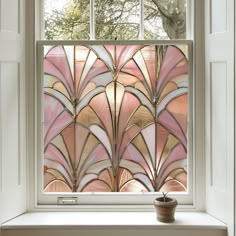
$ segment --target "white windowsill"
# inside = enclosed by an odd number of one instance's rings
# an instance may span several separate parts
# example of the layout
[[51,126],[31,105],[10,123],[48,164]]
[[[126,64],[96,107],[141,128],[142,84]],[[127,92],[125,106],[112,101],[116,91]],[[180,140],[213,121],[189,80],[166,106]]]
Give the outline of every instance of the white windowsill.
[[26,213],[7,222],[2,225],[2,230],[17,229],[51,229],[68,228],[72,229],[81,228],[91,228],[95,227],[108,228],[138,228],[167,229],[173,230],[176,229],[188,230],[201,229],[209,230],[213,229],[218,230],[226,230],[227,228],[225,224],[206,213],[198,212],[176,212],[176,222],[168,224],[156,221],[156,212],[35,212],[33,213]]

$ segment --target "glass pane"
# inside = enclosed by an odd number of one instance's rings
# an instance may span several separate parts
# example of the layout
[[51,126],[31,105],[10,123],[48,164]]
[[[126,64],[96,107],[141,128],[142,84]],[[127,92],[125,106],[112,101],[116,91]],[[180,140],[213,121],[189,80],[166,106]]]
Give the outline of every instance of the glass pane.
[[45,39],[50,40],[76,40],[89,39],[89,27],[90,9],[89,5],[90,1],[88,0],[78,0],[74,1],[70,0],[45,0],[44,4],[45,14],[44,18],[45,20]]
[[177,1],[169,0],[144,0],[144,38],[147,39],[186,39],[186,0],[175,0]]
[[121,0],[117,1],[113,0],[95,0],[95,35],[96,39],[100,39],[115,40],[113,39],[121,40],[138,39],[139,34],[140,16],[139,11],[140,13],[140,5],[139,0]]
[[188,45],[93,45],[75,45],[69,46],[62,45],[54,47],[44,46],[44,120],[43,124],[44,134],[44,192],[130,192],[187,191],[187,179],[188,87]]

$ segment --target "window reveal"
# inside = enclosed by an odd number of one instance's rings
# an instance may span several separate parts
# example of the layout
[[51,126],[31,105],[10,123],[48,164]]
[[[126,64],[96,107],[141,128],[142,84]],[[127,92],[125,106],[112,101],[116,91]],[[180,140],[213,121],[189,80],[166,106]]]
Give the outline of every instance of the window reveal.
[[188,101],[188,45],[182,45],[91,45],[76,45],[74,46],[58,46],[52,47],[44,46],[45,55],[44,60],[44,82],[43,86],[44,100],[43,104],[44,116],[44,192],[145,192],[168,191],[187,191],[187,133]]

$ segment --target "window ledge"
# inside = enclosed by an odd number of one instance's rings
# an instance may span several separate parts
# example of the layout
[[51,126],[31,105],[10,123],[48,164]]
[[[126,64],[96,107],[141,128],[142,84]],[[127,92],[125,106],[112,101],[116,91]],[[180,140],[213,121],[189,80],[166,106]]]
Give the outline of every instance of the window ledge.
[[200,212],[176,212],[176,221],[170,224],[162,223],[157,221],[155,212],[36,212],[32,213],[26,213],[15,218],[1,225],[3,230],[18,229],[18,230],[33,229],[57,229],[66,228],[75,229],[84,228],[82,229],[90,228],[104,228],[104,227],[112,229],[116,228],[126,228],[133,229],[142,228],[168,230],[206,230],[222,230],[226,232],[227,228],[225,224],[206,213]]

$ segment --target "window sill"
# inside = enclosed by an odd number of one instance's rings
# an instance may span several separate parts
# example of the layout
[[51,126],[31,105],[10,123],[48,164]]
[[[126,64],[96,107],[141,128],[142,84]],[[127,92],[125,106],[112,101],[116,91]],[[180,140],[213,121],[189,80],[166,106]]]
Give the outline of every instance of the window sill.
[[68,229],[104,228],[104,227],[112,229],[117,228],[144,229],[177,230],[218,230],[226,232],[227,228],[225,224],[206,213],[200,212],[176,212],[176,221],[170,224],[162,223],[157,221],[155,212],[36,212],[32,213],[26,213],[15,218],[1,225],[3,230],[10,230],[49,229]]

